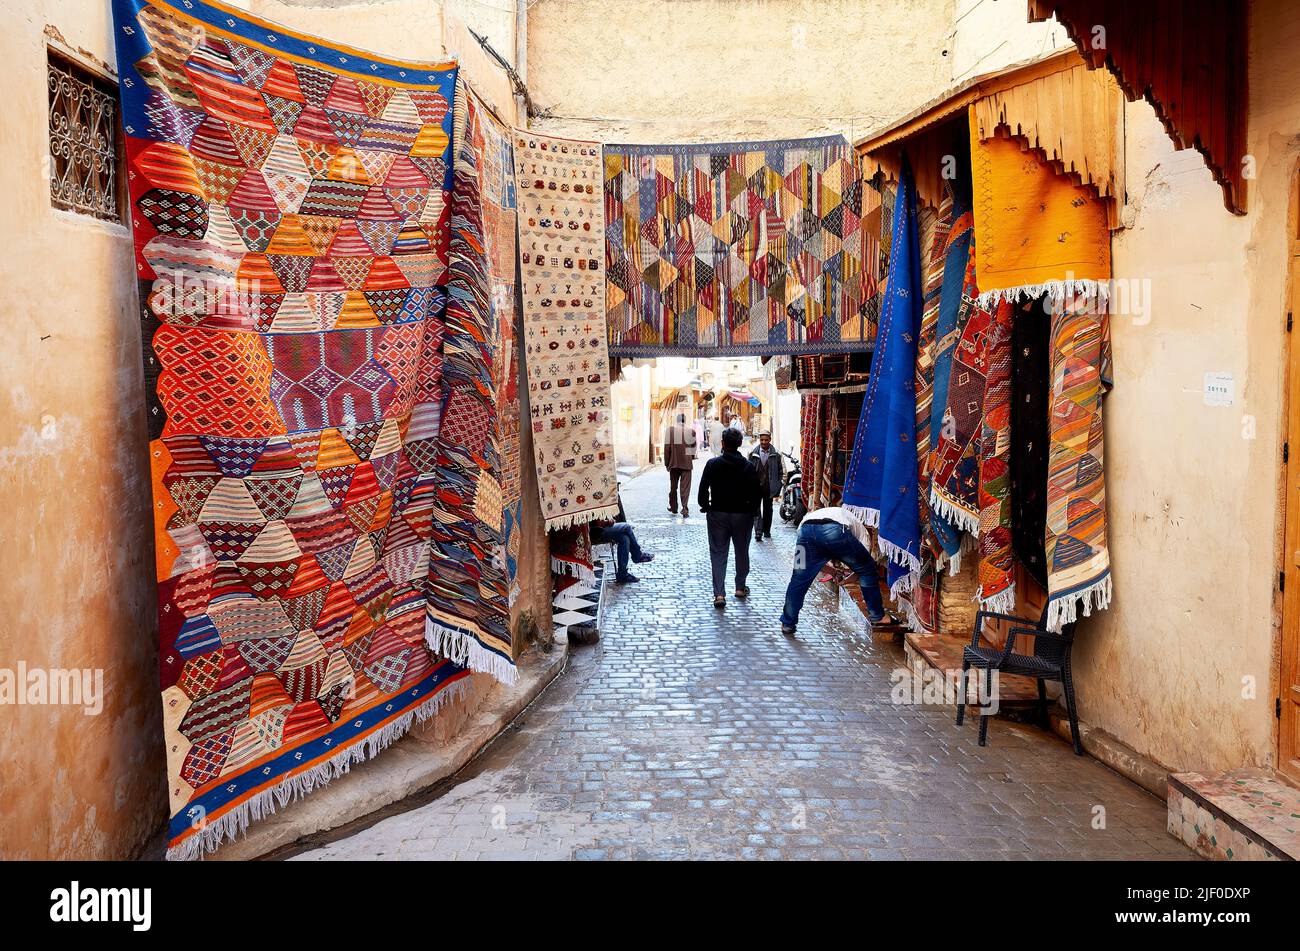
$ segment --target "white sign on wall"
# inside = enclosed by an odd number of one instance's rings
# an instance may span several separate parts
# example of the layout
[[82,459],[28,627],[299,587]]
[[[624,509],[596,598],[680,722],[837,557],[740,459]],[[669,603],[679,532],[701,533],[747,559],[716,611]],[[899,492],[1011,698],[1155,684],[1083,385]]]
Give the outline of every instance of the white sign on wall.
[[1204,376],[1203,393],[1203,403],[1208,406],[1232,406],[1234,397],[1234,378],[1231,372],[1206,372]]

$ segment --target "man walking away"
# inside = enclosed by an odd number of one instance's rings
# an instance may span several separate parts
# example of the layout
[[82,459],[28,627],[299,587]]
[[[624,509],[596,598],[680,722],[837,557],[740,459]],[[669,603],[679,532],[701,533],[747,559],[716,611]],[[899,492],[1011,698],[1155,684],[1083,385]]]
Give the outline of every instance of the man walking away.
[[773,504],[775,499],[779,498],[783,487],[784,463],[781,454],[772,444],[770,431],[765,429],[759,433],[759,445],[751,453],[749,457],[758,472],[761,497],[761,513],[755,524],[755,538],[760,541],[766,536],[770,541],[773,516]]
[[621,499],[615,521],[598,521],[591,524],[591,545],[610,543],[616,545],[616,582],[622,584],[639,582],[639,578],[628,571],[629,554],[632,561],[638,564],[648,563],[654,560],[654,555],[643,550],[639,544],[632,526],[627,522]]
[[729,428],[722,432],[722,454],[706,463],[700,483],[697,500],[699,511],[706,513],[715,608],[726,608],[725,585],[729,546],[735,549],[735,597],[745,599],[750,592],[746,582],[749,570],[749,546],[753,525],[759,506],[758,476],[754,468],[740,453],[741,434]]
[[710,450],[714,458],[718,457],[721,453],[722,449],[721,442],[721,437],[725,427],[722,421],[716,416],[709,418],[708,424],[710,435]]
[[689,502],[693,463],[697,447],[694,428],[688,425],[685,414],[678,413],[675,422],[666,427],[664,433],[664,461],[669,474],[670,483],[667,510],[676,515],[680,507],[683,518],[689,518]]
[[794,567],[781,617],[782,633],[788,636],[794,635],[808,589],[828,561],[838,561],[855,573],[866,605],[869,625],[879,623],[884,617],[883,602],[879,587],[877,568],[869,550],[870,538],[866,526],[856,515],[839,505],[811,511],[803,520],[798,533]]

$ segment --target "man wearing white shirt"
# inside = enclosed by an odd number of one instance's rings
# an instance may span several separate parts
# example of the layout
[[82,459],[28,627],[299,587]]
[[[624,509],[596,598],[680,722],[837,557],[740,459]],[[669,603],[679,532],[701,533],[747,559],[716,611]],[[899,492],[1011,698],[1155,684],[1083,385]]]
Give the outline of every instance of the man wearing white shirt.
[[801,522],[797,539],[795,564],[781,617],[782,632],[788,636],[794,635],[808,589],[826,564],[832,560],[840,562],[854,572],[867,608],[868,622],[873,625],[884,619],[883,600],[879,589],[877,568],[870,552],[870,536],[866,525],[854,514],[840,505],[811,511]]

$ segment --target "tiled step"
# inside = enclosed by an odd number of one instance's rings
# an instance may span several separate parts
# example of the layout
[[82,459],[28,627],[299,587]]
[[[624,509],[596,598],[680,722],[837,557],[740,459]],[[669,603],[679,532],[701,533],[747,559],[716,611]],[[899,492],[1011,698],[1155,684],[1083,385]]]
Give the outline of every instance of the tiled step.
[[1170,775],[1167,795],[1169,832],[1204,857],[1215,859],[1300,860],[1300,790],[1277,779],[1267,770],[1241,768],[1208,775],[1193,772]]

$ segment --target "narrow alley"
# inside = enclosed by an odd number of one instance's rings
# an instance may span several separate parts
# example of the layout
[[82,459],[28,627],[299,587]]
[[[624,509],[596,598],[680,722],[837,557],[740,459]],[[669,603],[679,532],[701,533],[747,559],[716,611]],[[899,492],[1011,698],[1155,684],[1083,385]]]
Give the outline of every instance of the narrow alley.
[[797,639],[783,638],[777,620],[793,558],[794,527],[777,523],[774,541],[752,543],[751,599],[717,612],[711,603],[705,519],[694,512],[686,522],[666,511],[667,472],[657,466],[622,487],[627,514],[654,563],[634,566],[641,582],[607,590],[601,644],[574,648],[569,668],[508,731],[466,768],[440,798],[298,855],[297,859],[841,859],[1152,859],[1191,858],[1191,853],[1166,831],[1166,804],[1093,760],[1074,756],[1067,744],[1036,728],[994,720],[987,748],[978,747],[975,724],[955,727],[952,708],[891,703],[891,673],[904,667],[902,647],[874,644],[865,634],[863,618],[846,594],[838,604],[822,583],[810,593]]

